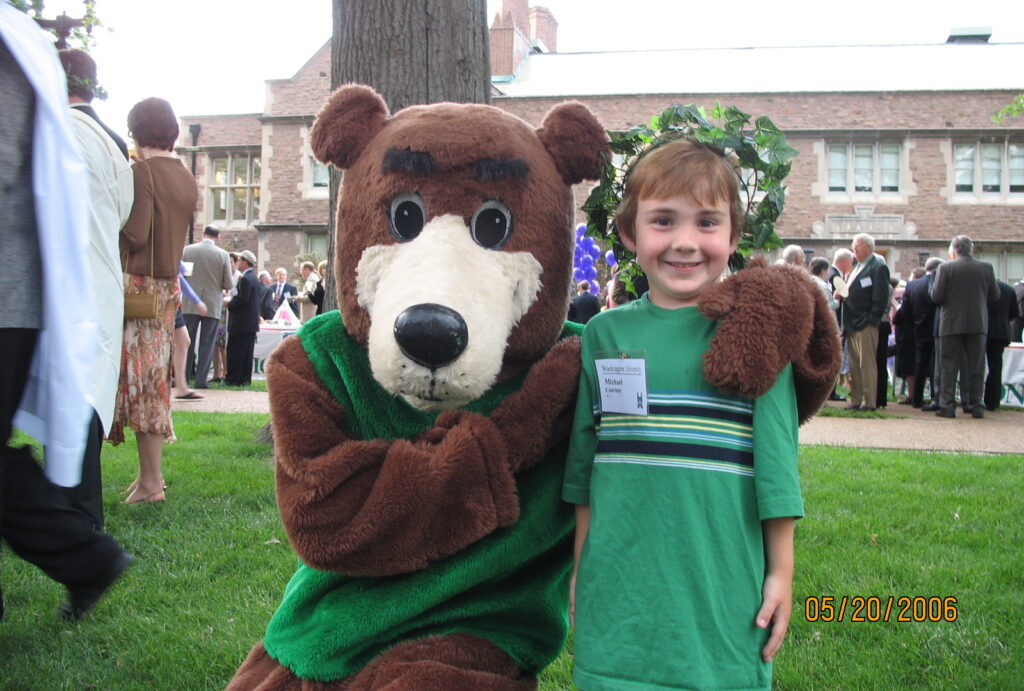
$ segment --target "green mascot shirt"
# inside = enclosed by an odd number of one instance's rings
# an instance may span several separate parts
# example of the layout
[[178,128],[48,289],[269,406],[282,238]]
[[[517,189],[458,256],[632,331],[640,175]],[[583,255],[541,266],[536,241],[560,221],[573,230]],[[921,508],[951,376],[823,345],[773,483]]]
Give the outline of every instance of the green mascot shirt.
[[[302,679],[335,681],[359,671],[385,649],[407,639],[455,632],[468,633],[490,641],[502,648],[526,671],[535,675],[555,658],[564,644],[568,629],[567,603],[572,554],[573,508],[560,499],[566,445],[561,445],[533,468],[517,476],[521,518],[512,526],[500,529],[458,553],[416,572],[382,577],[354,577],[318,570],[300,563],[264,636],[267,653]],[[416,410],[380,387],[372,377],[366,350],[349,336],[337,311],[315,317],[296,334],[322,382],[346,411],[346,424],[350,433],[361,439],[414,439],[432,425],[438,413]],[[523,383],[523,376],[502,383],[464,408],[487,416]],[[562,337],[580,333],[577,325],[567,325]]]

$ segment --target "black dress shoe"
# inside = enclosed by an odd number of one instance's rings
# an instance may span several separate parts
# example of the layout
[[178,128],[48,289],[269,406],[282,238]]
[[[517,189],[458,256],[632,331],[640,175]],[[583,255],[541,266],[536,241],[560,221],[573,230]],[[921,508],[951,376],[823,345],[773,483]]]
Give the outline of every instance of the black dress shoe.
[[974,419],[982,419],[985,417],[984,413],[984,409],[982,406],[978,406],[972,409],[971,414]]
[[828,400],[833,401],[845,401],[848,399],[840,394],[834,393],[830,395]]
[[846,411],[847,410],[854,411],[859,411],[864,410],[863,406],[856,404],[852,404],[845,406]]
[[135,558],[127,552],[121,552],[107,567],[105,571],[99,578],[97,583],[88,587],[69,588],[69,600],[62,605],[59,611],[59,616],[66,621],[77,621],[95,606],[133,562]]
[[940,408],[936,412],[936,416],[944,418],[956,418],[955,410],[949,410]]
[[931,412],[939,411],[940,407],[937,402],[933,401],[926,406],[922,407],[922,411]]

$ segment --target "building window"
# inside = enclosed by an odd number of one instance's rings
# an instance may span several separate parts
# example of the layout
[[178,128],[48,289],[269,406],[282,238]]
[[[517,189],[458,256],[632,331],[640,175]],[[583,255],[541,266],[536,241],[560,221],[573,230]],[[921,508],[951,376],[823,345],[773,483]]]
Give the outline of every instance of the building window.
[[314,157],[309,157],[311,176],[311,184],[313,188],[328,188],[330,180],[329,171],[328,167],[318,161]]
[[828,148],[828,192],[833,193],[858,193],[875,194],[900,192],[901,162],[901,145],[896,143],[829,143]]
[[959,195],[992,196],[1024,193],[1024,143],[1016,142],[972,142],[968,143],[955,143],[953,147],[953,164],[955,192]]
[[307,249],[309,254],[318,256],[327,257],[327,235],[323,233],[321,234],[309,234],[307,237]]
[[212,198],[212,221],[222,223],[228,226],[252,226],[259,218],[260,182],[261,170],[259,156],[248,153],[231,153],[211,157],[211,182],[209,187]]

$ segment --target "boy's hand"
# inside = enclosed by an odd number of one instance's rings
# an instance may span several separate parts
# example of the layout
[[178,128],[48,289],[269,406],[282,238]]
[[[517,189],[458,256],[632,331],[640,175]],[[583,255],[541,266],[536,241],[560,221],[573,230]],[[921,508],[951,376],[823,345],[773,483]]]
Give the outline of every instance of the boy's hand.
[[766,644],[762,650],[762,659],[766,662],[770,662],[779,650],[786,635],[792,611],[792,583],[791,579],[768,574],[765,579],[763,587],[763,598],[761,607],[756,618],[756,625],[760,628],[765,629],[771,626],[771,634]]

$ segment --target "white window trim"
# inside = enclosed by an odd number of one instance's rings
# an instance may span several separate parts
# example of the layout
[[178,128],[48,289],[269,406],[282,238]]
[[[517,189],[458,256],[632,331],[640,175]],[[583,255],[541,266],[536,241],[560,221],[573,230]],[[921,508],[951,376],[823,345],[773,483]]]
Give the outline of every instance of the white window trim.
[[[266,201],[263,194],[264,179],[263,168],[263,160],[259,149],[240,151],[212,152],[207,155],[207,180],[205,192],[208,202],[206,214],[208,224],[217,224],[226,229],[238,229],[251,228],[260,222]],[[259,191],[260,200],[257,213],[250,219],[215,219],[215,208],[214,191],[220,189],[225,189],[229,191],[227,202],[229,216],[232,203],[230,191],[233,187],[242,187],[230,183],[233,158],[245,155],[250,159],[248,175],[252,176],[251,161],[254,157],[260,164],[260,183],[255,185],[249,184],[245,186]],[[228,184],[219,185],[214,183],[214,160],[228,158]]]
[[329,185],[324,187],[313,187],[313,163],[314,157],[311,147],[309,134],[310,128],[302,125],[299,132],[302,142],[302,146],[300,151],[302,175],[301,180],[297,183],[297,187],[303,199],[329,199]]
[[[1024,206],[1024,192],[1009,192],[1009,170],[1008,143],[1024,145],[1024,138],[1005,136],[994,142],[995,137],[984,139],[948,139],[941,142],[940,147],[946,166],[947,184],[939,191],[952,205],[995,205]],[[985,192],[981,190],[982,185],[980,152],[982,144],[1000,144],[1002,148],[1002,164],[1000,182],[1000,192]],[[971,144],[975,146],[974,190],[970,192],[961,192],[956,190],[954,148],[959,144]]]
[[[917,187],[910,170],[910,153],[916,147],[912,140],[887,139],[871,140],[864,139],[836,137],[828,139],[821,139],[814,142],[813,151],[817,164],[817,179],[811,186],[811,195],[818,198],[822,204],[907,204],[910,198],[917,195]],[[828,149],[830,145],[846,144],[849,148],[848,161],[852,160],[852,146],[858,144],[870,144],[875,147],[874,162],[874,180],[880,180],[880,158],[877,146],[885,144],[895,144],[900,147],[899,190],[895,192],[885,192],[879,191],[861,192],[850,189],[843,191],[829,191],[829,170]]]

